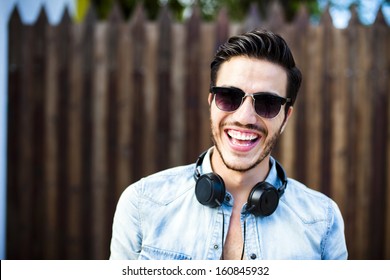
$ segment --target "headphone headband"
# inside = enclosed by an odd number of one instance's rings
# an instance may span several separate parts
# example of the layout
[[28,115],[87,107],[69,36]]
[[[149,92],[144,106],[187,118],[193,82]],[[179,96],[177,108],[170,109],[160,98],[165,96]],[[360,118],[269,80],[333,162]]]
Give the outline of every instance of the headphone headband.
[[200,165],[201,166],[203,162],[203,160],[208,151],[207,150],[203,152],[198,158],[196,162],[196,168],[195,166],[194,177],[195,181],[197,181],[201,175],[199,169]]

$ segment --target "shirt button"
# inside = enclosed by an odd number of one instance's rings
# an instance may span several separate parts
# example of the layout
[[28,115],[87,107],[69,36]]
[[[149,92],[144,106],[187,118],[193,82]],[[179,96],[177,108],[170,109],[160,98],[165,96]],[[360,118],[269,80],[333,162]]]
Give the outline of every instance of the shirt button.
[[220,247],[216,244],[214,246],[215,251],[216,250]]
[[253,260],[257,258],[256,254],[252,253],[250,256],[251,259]]

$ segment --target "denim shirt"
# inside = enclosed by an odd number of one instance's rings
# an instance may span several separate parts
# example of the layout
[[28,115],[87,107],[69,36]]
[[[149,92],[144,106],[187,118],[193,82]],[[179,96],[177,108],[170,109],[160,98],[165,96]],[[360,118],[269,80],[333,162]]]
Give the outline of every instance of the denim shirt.
[[[232,212],[233,198],[227,191],[224,201],[220,207],[212,208],[199,203],[195,195],[195,181],[194,176],[195,164],[166,170],[142,179],[127,188],[120,197],[114,217],[110,259],[169,260],[185,260],[194,259],[211,260],[220,259]],[[347,259],[347,251],[344,233],[344,223],[338,207],[335,202],[323,194],[311,189],[288,177],[287,187],[276,210],[271,216],[257,217],[245,211],[245,204],[241,213],[241,224],[244,236],[244,222],[245,224],[245,259]],[[271,157],[271,168],[266,180],[277,188],[283,184],[278,177],[273,158]],[[210,148],[200,168],[201,174],[212,172],[210,160]]]

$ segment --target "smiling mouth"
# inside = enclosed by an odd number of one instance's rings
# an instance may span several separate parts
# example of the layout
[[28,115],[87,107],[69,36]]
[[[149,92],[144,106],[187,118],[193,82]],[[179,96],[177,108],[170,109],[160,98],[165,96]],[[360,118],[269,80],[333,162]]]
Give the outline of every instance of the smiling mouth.
[[260,136],[256,133],[250,132],[246,132],[230,129],[229,129],[225,131],[231,143],[236,146],[245,147],[249,147],[254,145],[260,138]]

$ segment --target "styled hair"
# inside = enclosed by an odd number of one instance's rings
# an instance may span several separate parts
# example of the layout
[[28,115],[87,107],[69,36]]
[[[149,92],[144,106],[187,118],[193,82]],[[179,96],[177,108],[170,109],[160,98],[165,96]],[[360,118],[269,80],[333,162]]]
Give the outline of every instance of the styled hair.
[[291,103],[286,105],[286,109],[293,105],[300,87],[302,79],[302,75],[300,71],[296,66],[292,53],[284,39],[280,36],[269,31],[263,30],[254,30],[243,34],[231,37],[228,41],[220,46],[217,51],[211,64],[211,80],[210,85],[215,87],[218,71],[221,65],[233,57],[242,56],[261,59],[277,64],[286,70],[287,78],[287,89],[286,96],[292,99]]

